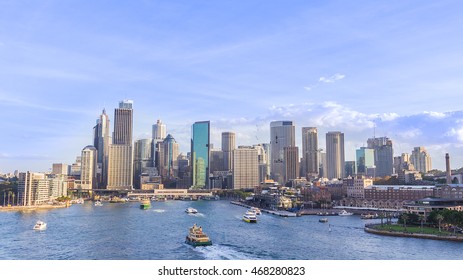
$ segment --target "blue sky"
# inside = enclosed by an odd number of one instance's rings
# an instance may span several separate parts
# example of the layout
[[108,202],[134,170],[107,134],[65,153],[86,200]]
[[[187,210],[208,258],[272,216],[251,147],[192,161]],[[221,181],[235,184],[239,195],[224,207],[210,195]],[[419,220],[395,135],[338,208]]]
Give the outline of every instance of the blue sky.
[[292,120],[296,122],[298,143],[302,126],[318,126],[320,145],[323,149],[326,131],[338,130],[345,133],[347,160],[353,160],[356,148],[363,146],[376,129],[376,136],[388,136],[393,140],[395,153],[410,152],[414,146],[425,146],[431,154],[434,168],[444,169],[444,153],[451,153],[452,168],[463,167],[463,110],[460,102],[463,90],[463,22],[461,1],[149,1],[53,1],[14,1],[2,0],[0,5],[0,123],[2,130],[0,141],[0,172],[19,170],[46,171],[55,162],[72,163],[81,149],[92,142],[92,128],[102,109],[106,107],[112,122],[114,109],[122,99],[134,99],[135,121],[134,139],[150,136],[151,125],[161,118],[184,152],[189,150],[191,123],[204,120],[211,120],[213,143],[220,148],[220,132],[235,130],[239,146],[269,141],[269,122],[275,120]]

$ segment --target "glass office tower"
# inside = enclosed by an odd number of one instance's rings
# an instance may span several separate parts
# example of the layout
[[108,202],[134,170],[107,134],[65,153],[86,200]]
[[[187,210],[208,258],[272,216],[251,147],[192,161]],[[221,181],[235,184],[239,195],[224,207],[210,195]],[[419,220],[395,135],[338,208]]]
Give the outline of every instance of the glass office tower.
[[203,121],[201,122],[195,122],[192,127],[191,150],[192,178],[192,186],[195,188],[208,188],[209,167],[210,147],[210,121]]

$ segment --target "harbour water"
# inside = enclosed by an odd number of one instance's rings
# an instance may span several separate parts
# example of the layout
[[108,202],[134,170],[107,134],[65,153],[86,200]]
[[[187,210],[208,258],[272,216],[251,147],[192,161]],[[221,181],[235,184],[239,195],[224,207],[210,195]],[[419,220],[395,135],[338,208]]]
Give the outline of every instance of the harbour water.
[[[362,220],[357,216],[340,216],[328,217],[329,223],[320,223],[318,216],[306,216],[295,218],[285,218],[267,214],[260,215],[256,224],[245,223],[241,219],[246,209],[232,204],[228,201],[167,201],[165,202],[153,202],[150,210],[140,210],[139,203],[113,204],[106,203],[101,207],[96,207],[90,202],[64,209],[23,212],[0,212],[0,259],[9,260],[203,260],[281,259],[290,260],[375,260],[379,259],[392,260],[414,260],[463,259],[463,243],[420,239],[389,237],[364,233],[364,225],[372,220]],[[202,226],[213,242],[212,246],[194,248],[184,243],[187,230],[195,223]],[[48,225],[47,230],[40,232],[31,230],[37,220],[44,220]],[[194,207],[200,213],[193,215],[184,213],[187,207]]]

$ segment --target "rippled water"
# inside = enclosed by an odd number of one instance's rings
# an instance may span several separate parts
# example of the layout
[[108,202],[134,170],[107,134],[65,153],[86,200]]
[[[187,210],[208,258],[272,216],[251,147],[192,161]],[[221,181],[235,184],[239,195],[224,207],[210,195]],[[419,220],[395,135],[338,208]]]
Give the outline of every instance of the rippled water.
[[[365,233],[363,229],[365,221],[356,216],[336,217],[329,217],[329,223],[319,223],[317,216],[307,216],[296,218],[284,218],[267,214],[260,216],[257,224],[249,224],[240,220],[246,209],[233,205],[226,201],[169,201],[153,203],[151,209],[143,211],[139,209],[139,203],[115,204],[106,204],[102,207],[95,207],[89,202],[83,205],[75,205],[67,209],[27,212],[0,212],[0,259],[75,260],[147,260],[160,259],[169,260],[212,259],[296,259],[300,260],[397,259],[463,259],[463,243],[417,239],[379,236]],[[187,229],[195,223],[201,225],[213,242],[214,246],[194,248],[184,243]],[[31,230],[38,219],[48,222],[48,230],[41,232]],[[198,215],[188,215],[183,211],[188,207],[194,207],[200,211]]]

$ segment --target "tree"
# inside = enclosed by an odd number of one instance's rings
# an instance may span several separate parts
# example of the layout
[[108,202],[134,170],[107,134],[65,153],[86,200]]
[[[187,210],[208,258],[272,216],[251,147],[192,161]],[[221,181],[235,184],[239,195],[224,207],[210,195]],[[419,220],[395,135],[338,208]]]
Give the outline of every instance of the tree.
[[437,214],[435,218],[438,222],[439,230],[440,233],[441,231],[441,224],[444,219],[444,216],[440,214]]
[[403,215],[402,213],[401,219],[403,223],[405,229],[406,231],[406,224],[408,219],[409,221],[409,215],[405,213]]
[[7,205],[10,206],[10,198],[12,194],[12,192],[10,191],[8,191],[8,201]]
[[423,215],[419,215],[419,216],[421,231],[423,231],[423,225],[426,221],[426,216],[424,213]]

